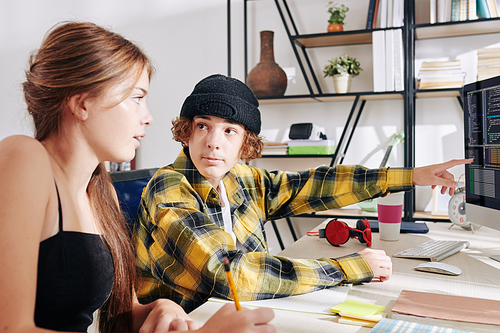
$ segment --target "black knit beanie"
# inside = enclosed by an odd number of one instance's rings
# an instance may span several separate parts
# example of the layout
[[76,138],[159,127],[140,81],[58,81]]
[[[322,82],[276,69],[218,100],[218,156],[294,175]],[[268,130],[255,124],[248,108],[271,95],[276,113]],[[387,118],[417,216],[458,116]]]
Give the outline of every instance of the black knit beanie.
[[195,116],[204,115],[215,116],[236,122],[242,125],[247,129],[259,135],[261,128],[261,116],[258,108],[259,102],[249,87],[239,80],[219,74],[215,74],[207,77],[200,81],[195,87],[193,91],[185,100],[181,109],[180,117],[192,118]]

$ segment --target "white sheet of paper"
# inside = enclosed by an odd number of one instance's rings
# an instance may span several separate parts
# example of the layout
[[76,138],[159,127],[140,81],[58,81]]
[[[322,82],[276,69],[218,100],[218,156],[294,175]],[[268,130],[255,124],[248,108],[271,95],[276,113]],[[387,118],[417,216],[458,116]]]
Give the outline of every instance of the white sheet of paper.
[[[333,314],[330,310],[330,308],[345,301],[346,298],[351,286],[349,283],[348,285],[344,285],[304,294],[272,299],[253,301],[240,302],[240,305],[244,307],[267,307],[275,309],[294,311],[323,314]],[[210,301],[217,302],[233,302],[228,300],[213,297],[208,300]]]

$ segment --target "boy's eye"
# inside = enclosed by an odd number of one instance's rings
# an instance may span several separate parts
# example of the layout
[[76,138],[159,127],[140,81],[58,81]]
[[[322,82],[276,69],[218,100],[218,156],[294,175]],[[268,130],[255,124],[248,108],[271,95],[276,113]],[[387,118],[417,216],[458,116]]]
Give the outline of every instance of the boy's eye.
[[143,97],[144,96],[140,96],[136,97],[133,97],[133,100],[138,104],[139,104],[141,100]]

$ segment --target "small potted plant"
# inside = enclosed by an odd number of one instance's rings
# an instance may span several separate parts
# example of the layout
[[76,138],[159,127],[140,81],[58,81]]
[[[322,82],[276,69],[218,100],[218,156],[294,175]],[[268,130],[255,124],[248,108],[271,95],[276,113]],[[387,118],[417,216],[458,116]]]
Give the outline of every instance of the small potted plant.
[[346,15],[345,13],[349,10],[349,8],[342,4],[339,6],[331,1],[330,1],[327,6],[328,6],[328,13],[330,13],[330,19],[328,20],[329,26],[328,24],[327,31],[330,32],[336,32],[343,31],[343,26]]
[[338,57],[330,59],[323,69],[324,77],[333,77],[334,85],[336,93],[346,93],[350,91],[350,87],[352,78],[358,76],[362,70],[358,61],[348,55],[342,55]]

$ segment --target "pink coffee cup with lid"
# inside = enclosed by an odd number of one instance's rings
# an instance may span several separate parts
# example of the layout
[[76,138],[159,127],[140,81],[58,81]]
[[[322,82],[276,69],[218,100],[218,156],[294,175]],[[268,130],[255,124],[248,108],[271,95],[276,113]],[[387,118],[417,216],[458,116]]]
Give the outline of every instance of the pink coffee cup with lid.
[[380,240],[391,241],[398,241],[400,232],[403,209],[404,196],[404,192],[398,192],[396,193],[391,193],[384,197],[377,198],[377,205],[379,228],[379,232]]

